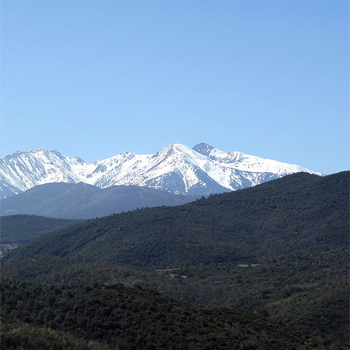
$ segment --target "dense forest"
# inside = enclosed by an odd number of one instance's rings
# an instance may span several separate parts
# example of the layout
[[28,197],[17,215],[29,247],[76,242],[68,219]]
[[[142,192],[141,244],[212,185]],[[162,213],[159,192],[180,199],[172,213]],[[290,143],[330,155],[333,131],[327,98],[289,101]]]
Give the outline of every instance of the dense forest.
[[1,243],[3,244],[7,243],[11,244],[16,243],[19,245],[30,241],[41,236],[46,233],[50,232],[83,222],[83,220],[77,220],[57,219],[32,215],[23,215],[19,214],[17,215],[5,216],[1,217]]
[[[34,333],[36,343],[51,350],[57,341],[57,331],[64,332],[64,341],[79,349],[89,349],[89,341],[95,342],[95,348],[127,350],[152,349],[273,349],[325,349],[318,339],[289,327],[267,320],[261,316],[238,310],[222,309],[206,309],[192,306],[177,300],[162,296],[153,291],[145,290],[140,287],[128,288],[120,284],[109,285],[57,286],[14,282],[3,280],[1,288],[3,330],[2,335],[2,345],[7,349],[18,349],[17,345],[32,338]],[[31,327],[24,326],[24,322],[31,325]],[[48,332],[51,336],[47,339]]]
[[[10,280],[18,280],[52,284],[61,288],[63,284],[82,284],[79,288],[96,283],[103,289],[123,282],[124,288],[139,285],[145,293],[156,293],[192,304],[191,308],[214,307],[211,312],[218,312],[218,307],[224,307],[231,312],[246,312],[279,325],[301,330],[323,344],[326,349],[348,349],[349,286],[348,282],[349,260],[349,171],[323,177],[301,173],[295,174],[248,189],[202,198],[195,202],[176,207],[161,207],[138,210],[86,221],[76,225],[51,232],[18,248],[2,260],[2,276],[9,279],[6,283],[12,288]],[[27,322],[36,327],[53,325],[36,323],[29,319],[14,319],[16,315],[8,313],[5,322]],[[218,349],[261,349],[257,345],[237,345],[218,345]],[[57,331],[68,332],[72,330],[58,327]],[[274,349],[266,345],[262,349]],[[123,346],[122,342],[112,346]]]
[[83,220],[71,220],[57,219],[39,216],[17,214],[19,215],[1,216],[1,225],[0,258],[12,250],[17,248],[21,245],[52,231],[63,228],[83,222]]

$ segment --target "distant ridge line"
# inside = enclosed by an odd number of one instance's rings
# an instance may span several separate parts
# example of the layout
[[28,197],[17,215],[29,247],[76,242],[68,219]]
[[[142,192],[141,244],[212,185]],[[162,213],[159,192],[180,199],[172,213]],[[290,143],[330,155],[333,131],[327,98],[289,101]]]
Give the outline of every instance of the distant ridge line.
[[50,151],[38,148],[27,152],[17,152],[0,159],[0,190],[1,198],[6,198],[25,191],[38,185],[57,182],[70,183],[77,183],[81,182],[102,188],[122,185],[148,187],[176,194],[193,195],[206,195],[242,189],[298,172],[305,172],[318,175],[322,174],[300,166],[257,157],[238,152],[224,152],[204,143],[200,143],[192,148],[179,144],[172,144],[151,155],[124,152],[109,158],[90,163],[85,161],[78,157],[67,156],[57,151]]

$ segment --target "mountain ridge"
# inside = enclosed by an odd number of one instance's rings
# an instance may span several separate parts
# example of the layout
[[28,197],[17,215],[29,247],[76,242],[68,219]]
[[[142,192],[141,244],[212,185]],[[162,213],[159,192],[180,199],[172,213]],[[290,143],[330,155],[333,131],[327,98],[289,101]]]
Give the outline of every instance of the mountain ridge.
[[[109,216],[85,223],[67,232],[62,240],[62,232],[50,236],[49,240],[37,240],[35,246],[19,248],[17,257],[22,256],[25,251],[28,258],[33,258],[38,252],[45,250],[57,256],[59,250],[65,255],[71,254],[76,258],[80,253],[86,258],[108,260],[119,265],[128,265],[132,259],[134,267],[169,268],[180,265],[187,261],[193,264],[215,261],[245,261],[257,259],[263,255],[284,255],[292,250],[306,253],[328,249],[338,249],[346,246],[348,239],[348,228],[347,205],[349,197],[349,171],[323,177],[307,174],[293,174],[274,181],[240,191],[216,195],[180,206],[151,208]],[[86,241],[83,250],[80,242]],[[76,239],[80,236],[78,246]]]
[[102,188],[118,185],[132,185],[148,187],[178,194],[195,195],[206,195],[241,189],[255,185],[297,172],[305,172],[319,175],[323,175],[300,166],[257,157],[238,152],[224,152],[204,143],[198,144],[192,148],[176,143],[165,147],[154,154],[138,154],[127,152],[123,152],[114,156],[91,163],[85,161],[78,157],[67,156],[57,151],[50,151],[38,148],[27,152],[17,152],[0,159],[0,188],[1,198],[5,198],[25,191],[35,186],[55,182],[77,183],[82,182]]
[[152,207],[165,205],[172,206],[184,204],[196,200],[200,196],[179,195],[146,187],[134,186],[112,186],[102,189],[98,187],[81,182],[77,183],[49,183],[36,186],[20,194],[0,200],[0,213],[1,217],[18,214],[37,215],[53,218],[68,219],[89,219],[132,210],[143,207]]

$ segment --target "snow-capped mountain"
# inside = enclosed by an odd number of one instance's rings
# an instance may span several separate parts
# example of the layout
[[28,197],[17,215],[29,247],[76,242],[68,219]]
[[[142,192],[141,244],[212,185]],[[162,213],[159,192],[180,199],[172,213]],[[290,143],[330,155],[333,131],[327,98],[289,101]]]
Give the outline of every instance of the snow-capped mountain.
[[50,151],[42,149],[35,149],[28,152],[17,152],[0,159],[0,181],[1,199],[27,190],[37,185],[57,182],[76,183],[81,182],[104,188],[116,185],[131,185],[144,186],[179,194],[203,195],[241,189],[252,186],[296,172],[305,172],[322,175],[297,165],[288,164],[244,154],[239,152],[223,152],[204,143],[201,143],[192,148],[179,144],[172,144],[152,155],[141,155],[125,152],[104,160],[99,160],[94,163],[90,163],[75,157],[66,156],[56,151]]

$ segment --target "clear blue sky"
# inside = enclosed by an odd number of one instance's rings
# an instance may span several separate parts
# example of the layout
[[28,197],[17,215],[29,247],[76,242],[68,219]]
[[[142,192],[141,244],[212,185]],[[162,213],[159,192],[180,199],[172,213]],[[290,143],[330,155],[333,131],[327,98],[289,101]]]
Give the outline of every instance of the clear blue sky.
[[151,154],[172,143],[181,143],[191,147],[202,141],[225,151],[236,151],[295,164],[328,174],[349,169],[349,0],[343,0],[121,0],[2,0],[1,5],[1,155],[38,148],[54,150],[92,162],[126,151],[137,153]]

